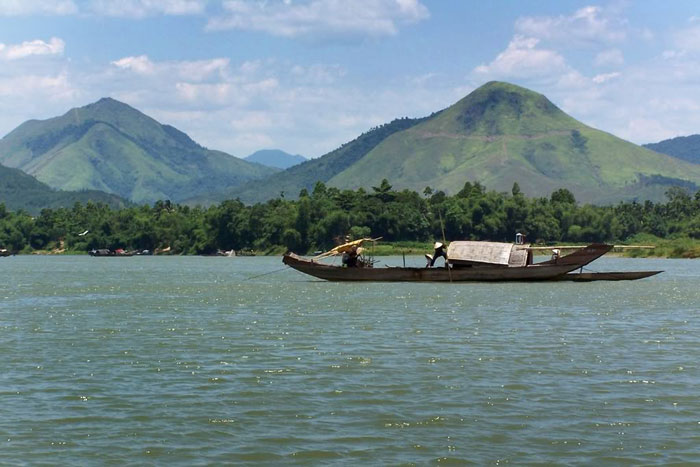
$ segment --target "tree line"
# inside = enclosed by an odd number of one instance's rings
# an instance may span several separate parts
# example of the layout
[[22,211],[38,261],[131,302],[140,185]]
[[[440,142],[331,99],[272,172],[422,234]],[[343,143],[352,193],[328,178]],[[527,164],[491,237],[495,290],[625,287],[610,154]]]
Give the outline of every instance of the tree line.
[[415,241],[426,242],[442,238],[444,233],[448,240],[475,240],[512,241],[516,232],[523,233],[530,242],[623,242],[638,234],[651,234],[660,238],[681,237],[700,239],[700,191],[692,194],[682,188],[670,187],[665,203],[641,202],[624,202],[609,206],[580,205],[568,189],[558,189],[547,198],[527,198],[515,183],[510,194],[488,191],[479,183],[467,182],[459,192],[451,196],[428,187],[421,193],[408,190],[395,191],[386,179],[372,189],[342,190],[318,182],[312,191],[302,190],[297,200],[285,199],[283,193],[275,199],[249,206],[238,200],[230,200],[205,208],[174,204],[169,201],[160,201],[153,204],[114,209],[102,203],[75,203],[72,208],[44,209],[36,218],[23,211],[11,212],[0,202],[0,247],[17,253],[61,248],[70,251],[86,251],[103,248],[137,250],[152,250],[170,248],[170,252],[184,254],[210,254],[220,250],[254,250],[264,252],[289,250],[300,253],[328,249],[348,234],[355,238],[381,235],[385,241]]

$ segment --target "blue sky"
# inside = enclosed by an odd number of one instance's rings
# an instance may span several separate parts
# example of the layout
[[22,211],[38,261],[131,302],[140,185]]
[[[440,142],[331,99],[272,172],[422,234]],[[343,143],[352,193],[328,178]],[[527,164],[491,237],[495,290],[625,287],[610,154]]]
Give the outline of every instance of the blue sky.
[[640,144],[700,132],[700,1],[586,1],[303,0],[0,0],[0,136],[27,120],[48,118],[108,96],[127,103],[155,118],[183,130],[201,144],[242,157],[262,148],[277,148],[311,157],[322,155],[373,127],[399,117],[421,117],[450,105],[489,80],[509,81],[542,93],[568,113],[587,124]]

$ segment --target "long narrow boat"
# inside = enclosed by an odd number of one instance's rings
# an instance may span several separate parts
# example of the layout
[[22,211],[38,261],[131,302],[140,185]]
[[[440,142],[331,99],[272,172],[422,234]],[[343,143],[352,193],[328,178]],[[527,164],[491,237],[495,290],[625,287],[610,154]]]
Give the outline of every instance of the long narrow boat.
[[562,275],[554,279],[560,281],[591,282],[594,281],[615,281],[636,280],[652,276],[660,273],[664,271],[657,270],[659,271],[630,271],[608,272],[586,272],[576,273],[574,272]]
[[283,263],[305,274],[329,281],[438,282],[491,281],[542,281],[551,280],[583,267],[611,250],[614,246],[606,244],[591,244],[565,256],[557,257],[538,263],[532,263],[532,254],[528,250],[526,245],[486,242],[452,242],[448,251],[451,267],[433,268],[399,267],[347,267],[324,264],[314,260],[300,257],[292,253],[284,254]]

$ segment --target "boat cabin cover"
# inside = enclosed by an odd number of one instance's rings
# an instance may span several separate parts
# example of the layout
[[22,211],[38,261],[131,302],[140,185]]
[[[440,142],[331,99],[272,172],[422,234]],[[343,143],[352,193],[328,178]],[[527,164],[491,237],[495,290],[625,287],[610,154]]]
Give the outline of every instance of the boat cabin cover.
[[457,265],[498,265],[506,267],[519,267],[526,266],[528,261],[528,252],[527,245],[518,245],[509,243],[472,241],[452,241],[448,247],[447,254],[450,263]]

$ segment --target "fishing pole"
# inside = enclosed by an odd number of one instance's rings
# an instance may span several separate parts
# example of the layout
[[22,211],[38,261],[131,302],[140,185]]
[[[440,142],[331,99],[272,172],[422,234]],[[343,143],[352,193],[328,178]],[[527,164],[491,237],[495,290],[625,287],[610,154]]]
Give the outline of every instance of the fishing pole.
[[242,280],[241,282],[243,282],[257,278],[279,272],[288,268],[290,266],[288,266],[283,267],[283,268],[272,271],[257,275],[253,276],[247,278]]
[[[441,214],[439,207],[437,207],[441,228],[443,241],[443,244],[446,248],[446,239],[444,226]],[[447,256],[445,256],[445,267],[446,267],[448,271],[448,275],[450,283],[452,283],[451,269],[448,260]]]

